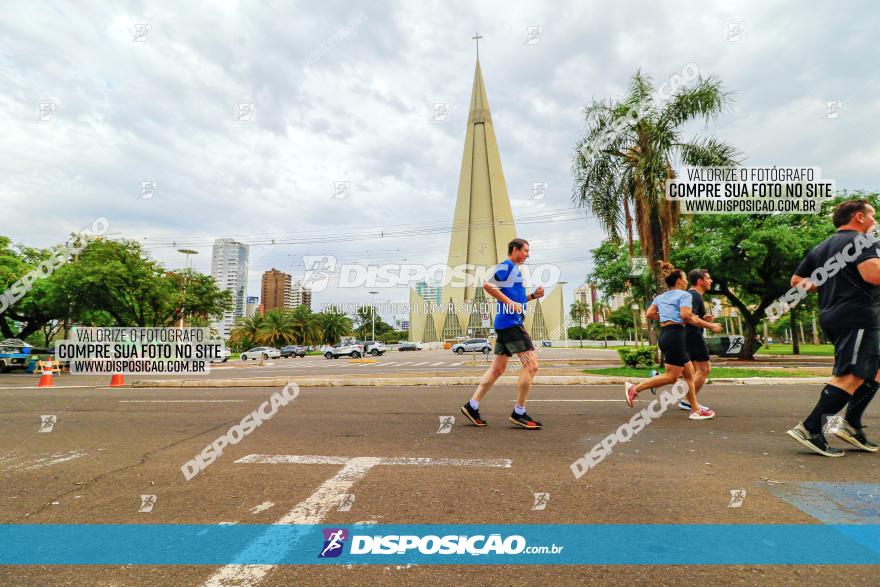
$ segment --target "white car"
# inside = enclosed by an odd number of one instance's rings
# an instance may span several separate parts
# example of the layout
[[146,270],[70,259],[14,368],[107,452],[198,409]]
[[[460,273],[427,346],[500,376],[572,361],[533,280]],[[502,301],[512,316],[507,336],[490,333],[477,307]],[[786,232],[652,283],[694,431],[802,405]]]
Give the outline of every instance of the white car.
[[230,350],[226,347],[222,347],[219,357],[212,358],[210,361],[211,363],[218,362],[227,362],[231,354]]
[[265,359],[274,358],[280,358],[281,354],[279,350],[272,347],[255,347],[247,351],[241,353],[241,359],[244,360],[252,359],[256,360],[261,358]]
[[386,353],[388,349],[382,342],[372,341],[366,341],[364,344],[364,348],[365,354],[369,354],[373,356],[380,356]]
[[364,353],[364,349],[363,345],[354,343],[339,343],[325,350],[324,357],[327,359],[335,359],[341,356],[348,356],[352,358],[360,358]]

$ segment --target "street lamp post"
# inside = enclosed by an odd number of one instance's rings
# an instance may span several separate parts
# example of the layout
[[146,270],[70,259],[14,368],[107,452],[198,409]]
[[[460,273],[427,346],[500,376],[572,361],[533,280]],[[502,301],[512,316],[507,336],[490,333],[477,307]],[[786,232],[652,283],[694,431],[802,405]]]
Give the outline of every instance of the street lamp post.
[[607,323],[606,308],[603,302],[602,311],[603,335],[603,345],[606,350],[608,346],[607,339]]
[[639,332],[640,328],[638,312],[639,308],[638,303],[634,303],[630,306],[633,312],[634,332],[634,341],[636,346],[640,346],[640,334]]
[[[372,341],[375,342],[375,304],[373,303],[371,304],[372,332]],[[373,295],[375,300],[375,295],[379,293],[378,291],[370,291],[369,293]]]
[[565,305],[564,294],[564,285],[568,283],[567,281],[559,281],[558,284],[561,289],[560,291],[561,305],[561,318],[562,326],[564,337],[564,345],[566,349],[568,345],[567,342],[567,334]]
[[[185,255],[186,257],[186,269],[189,270],[190,268],[190,256],[198,253],[198,251],[190,249],[178,249],[177,251]],[[186,289],[188,278],[188,273],[184,276],[183,293],[183,301],[182,306],[185,304],[185,299]],[[182,313],[179,326],[182,330],[184,323],[185,309],[182,307]]]

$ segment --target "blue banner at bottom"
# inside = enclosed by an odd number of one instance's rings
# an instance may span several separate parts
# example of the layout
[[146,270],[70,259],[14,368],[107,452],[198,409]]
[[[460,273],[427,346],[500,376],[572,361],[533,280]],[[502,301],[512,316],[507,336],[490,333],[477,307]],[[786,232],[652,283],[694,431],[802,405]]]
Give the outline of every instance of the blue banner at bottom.
[[880,525],[509,525],[121,525],[14,525],[0,525],[0,565],[106,565],[347,564],[632,565],[826,564],[843,565],[880,564]]

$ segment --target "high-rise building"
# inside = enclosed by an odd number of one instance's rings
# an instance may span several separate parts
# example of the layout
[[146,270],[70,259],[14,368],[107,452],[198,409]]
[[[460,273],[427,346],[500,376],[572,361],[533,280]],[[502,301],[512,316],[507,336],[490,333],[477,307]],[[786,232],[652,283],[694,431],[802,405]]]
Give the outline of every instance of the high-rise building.
[[232,309],[224,314],[222,319],[214,324],[222,338],[227,339],[236,319],[244,316],[245,308],[245,294],[248,272],[248,258],[249,246],[229,238],[220,238],[214,240],[212,260],[212,277],[221,290],[229,290],[232,294]]
[[246,304],[245,315],[246,317],[250,317],[254,316],[259,313],[262,313],[260,309],[260,298],[255,296],[248,296]]
[[581,284],[575,291],[575,301],[584,303],[586,306],[586,310],[581,319],[581,326],[586,326],[594,321],[593,300],[594,302],[594,288],[586,284]]
[[415,288],[417,292],[422,298],[424,301],[430,304],[432,303],[436,306],[440,306],[442,302],[442,286],[431,284],[425,281],[421,281],[415,284]]
[[305,306],[311,309],[312,296],[312,292],[310,288],[306,286],[303,286],[301,279],[295,279],[291,286],[291,298],[290,307]]
[[291,276],[274,268],[269,271],[265,271],[262,276],[261,289],[261,295],[263,307],[266,312],[276,309],[282,309],[291,307]]
[[627,295],[624,293],[617,293],[610,297],[608,304],[610,311],[614,311],[626,305],[626,301]]

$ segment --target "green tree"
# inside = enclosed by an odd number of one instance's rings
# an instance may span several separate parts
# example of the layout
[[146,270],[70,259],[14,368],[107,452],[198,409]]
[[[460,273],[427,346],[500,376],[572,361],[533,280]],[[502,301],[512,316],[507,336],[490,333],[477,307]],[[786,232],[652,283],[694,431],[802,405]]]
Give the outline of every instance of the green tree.
[[588,325],[584,328],[585,332],[584,334],[586,339],[591,340],[604,340],[606,337],[612,340],[622,338],[622,334],[619,328],[611,324],[594,323]]
[[[354,321],[357,326],[355,328],[358,338],[362,340],[366,340],[372,338],[373,326],[373,308],[369,305],[363,305],[357,309],[354,317]],[[393,327],[384,322],[378,312],[375,315],[375,332],[377,339],[383,334],[392,331]]]
[[313,313],[309,307],[301,305],[292,309],[289,313],[294,342],[297,344],[308,345],[316,345],[321,343],[323,338],[323,332],[317,315]]
[[322,336],[321,342],[325,344],[335,344],[352,332],[352,322],[349,317],[335,306],[331,306],[317,315],[317,322],[321,330]]
[[257,345],[262,333],[264,318],[262,314],[255,314],[254,316],[244,317],[237,319],[229,334],[229,344],[233,350],[243,351]]
[[[675,238],[672,260],[677,267],[689,269],[701,267],[709,270],[713,279],[713,292],[725,296],[741,315],[747,341],[755,340],[760,321],[766,318],[765,309],[790,289],[790,277],[807,252],[835,231],[830,215],[833,208],[840,202],[854,196],[867,197],[877,208],[880,198],[877,194],[857,194],[841,196],[825,203],[819,215],[695,215],[691,222],[685,223]],[[739,358],[748,359],[753,357],[752,344],[744,344]]]
[[576,337],[572,337],[570,333],[568,338],[576,338],[580,340],[580,346],[583,346],[584,331],[582,324],[584,317],[588,315],[589,309],[588,305],[583,300],[577,300],[570,305],[570,315],[573,321],[578,325],[574,328],[578,328]]
[[635,233],[638,234],[641,251],[648,259],[651,273],[660,278],[656,261],[669,258],[669,240],[679,222],[678,204],[664,199],[665,181],[674,178],[673,164],[730,166],[738,164],[738,154],[735,149],[714,138],[683,139],[684,126],[696,119],[712,120],[725,110],[731,100],[717,77],[697,78],[693,84],[677,89],[665,104],[655,100],[656,90],[648,77],[637,71],[630,83],[627,95],[620,101],[595,101],[585,109],[586,134],[577,144],[572,164],[575,181],[573,202],[593,214],[609,237],[619,242],[624,228],[630,258],[635,255]]
[[291,315],[289,311],[280,309],[273,309],[264,314],[260,330],[258,336],[258,342],[278,348],[285,345],[294,343],[296,339]]
[[627,303],[619,308],[611,312],[608,316],[608,322],[622,329],[633,328],[634,325],[632,311]]
[[100,239],[89,243],[74,261],[65,265],[44,281],[50,291],[45,293],[47,302],[59,306],[68,305],[70,320],[79,321],[97,310],[108,313],[116,326],[173,326],[185,315],[200,315],[207,318],[219,318],[231,305],[231,292],[220,289],[211,277],[190,271],[175,272],[166,270],[160,263],[146,257],[139,243],[132,241],[111,241]]

